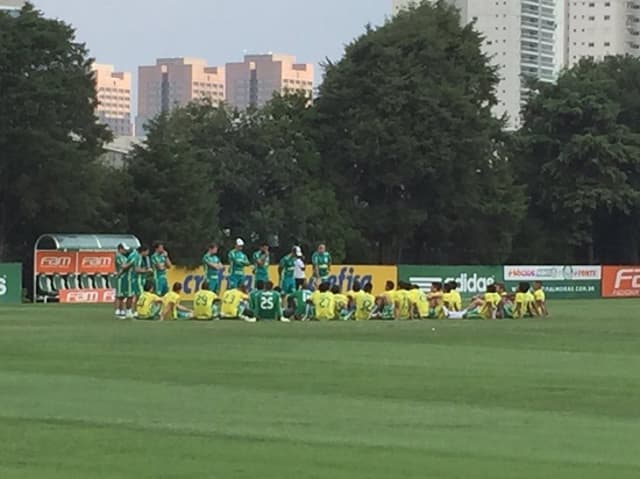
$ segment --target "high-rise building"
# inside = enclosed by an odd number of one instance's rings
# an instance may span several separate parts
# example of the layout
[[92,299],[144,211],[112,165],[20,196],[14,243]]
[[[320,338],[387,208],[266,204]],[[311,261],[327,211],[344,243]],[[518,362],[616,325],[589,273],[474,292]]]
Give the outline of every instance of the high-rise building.
[[296,91],[302,91],[311,99],[313,94],[314,68],[312,64],[304,64],[296,63],[295,57],[286,55],[272,54],[245,56],[243,62],[226,64],[226,91],[227,103],[242,110],[252,106],[262,106],[272,98],[275,92]]
[[114,72],[114,65],[94,64],[92,68],[94,73],[98,101],[97,114],[101,123],[106,124],[111,130],[115,136],[132,136],[131,102],[132,96],[132,83],[131,74],[127,72]]
[[[496,115],[507,114],[510,128],[518,128],[520,124],[520,114],[522,102],[526,99],[527,91],[525,87],[526,78],[535,78],[549,82],[553,81],[561,67],[558,51],[557,22],[560,0],[476,0],[449,0],[452,5],[459,9],[462,24],[475,22],[475,27],[484,37],[483,50],[499,68],[500,82],[497,88],[498,105],[495,110]],[[416,0],[393,0],[394,11],[404,8]]]
[[17,13],[25,4],[27,0],[0,0],[0,12],[8,12],[12,14],[15,12]]
[[225,67],[208,67],[204,59],[186,58],[168,58],[158,59],[155,65],[149,66],[140,66],[138,70],[138,114],[136,120],[136,135],[144,136],[144,125],[162,112],[167,112],[177,106],[183,106],[194,100],[207,98],[217,104],[225,101]]
[[590,57],[596,60],[600,60],[607,56],[621,54],[640,55],[640,0],[590,0],[584,1],[566,0],[565,31],[565,58],[567,66],[571,66],[577,63],[581,58]]

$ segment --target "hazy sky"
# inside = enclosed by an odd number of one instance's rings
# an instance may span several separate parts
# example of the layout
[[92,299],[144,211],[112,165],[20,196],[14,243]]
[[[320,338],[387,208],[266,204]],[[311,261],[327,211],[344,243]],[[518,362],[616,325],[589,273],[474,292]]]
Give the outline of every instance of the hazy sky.
[[[157,57],[189,56],[205,58],[212,66],[240,60],[245,52],[252,53],[276,52],[293,54],[302,62],[319,63],[327,57],[337,59],[342,55],[344,45],[361,33],[366,23],[381,24],[391,10],[391,0],[115,0],[30,0],[48,16],[60,18],[74,25],[79,39],[87,44],[93,57],[100,63],[115,64],[117,69],[134,72],[139,64],[152,64]],[[320,79],[321,75],[318,70],[315,78]]]

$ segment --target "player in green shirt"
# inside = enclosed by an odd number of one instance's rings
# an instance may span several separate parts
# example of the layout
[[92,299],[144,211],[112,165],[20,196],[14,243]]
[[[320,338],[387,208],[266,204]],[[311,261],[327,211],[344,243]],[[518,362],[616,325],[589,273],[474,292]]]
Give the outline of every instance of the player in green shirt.
[[291,295],[295,290],[295,276],[294,278],[296,255],[296,248],[294,247],[291,252],[284,256],[279,263],[280,287],[284,295]]
[[234,289],[244,283],[245,277],[244,269],[250,265],[247,255],[243,251],[245,243],[242,239],[238,238],[235,244],[235,248],[228,253],[229,268],[228,289]]
[[267,243],[263,243],[258,250],[254,253],[252,257],[254,269],[255,281],[261,281],[265,282],[269,281],[269,277],[270,255],[269,246]]
[[258,321],[270,320],[275,321],[281,320],[286,322],[282,314],[281,299],[279,293],[273,290],[274,286],[272,282],[268,281],[264,284],[264,290],[258,293],[255,299],[255,315]]
[[162,243],[156,243],[154,247],[154,252],[151,258],[151,264],[154,274],[154,278],[156,294],[160,296],[166,295],[169,291],[167,276],[167,270],[172,267],[172,263],[167,252]]
[[132,298],[133,297],[132,284],[133,265],[129,257],[129,252],[126,245],[123,243],[117,246],[117,252],[115,260],[117,277],[116,286],[116,316],[120,318],[129,317],[133,317],[132,306],[133,305]]
[[147,276],[151,271],[149,260],[149,248],[145,246],[140,246],[138,249],[130,254],[129,260],[133,265],[133,290],[134,298],[133,303],[136,304],[136,299],[145,291],[144,287],[147,281]]
[[252,312],[256,312],[256,301],[257,297],[265,288],[265,282],[261,280],[257,280],[255,284],[255,288],[249,294],[249,308]]
[[312,295],[311,284],[306,284],[288,297],[288,304],[291,315],[295,317],[296,320],[303,321],[308,320],[310,316],[308,315],[309,310],[308,301]]
[[217,294],[218,294],[220,289],[219,278],[220,271],[225,270],[218,255],[218,246],[216,243],[212,243],[203,257],[203,263],[206,280],[209,286],[209,290]]
[[324,243],[320,243],[316,251],[312,254],[313,274],[314,280],[316,281],[316,285],[318,285],[329,281],[329,276],[332,263],[332,259],[330,253],[326,250],[326,246]]

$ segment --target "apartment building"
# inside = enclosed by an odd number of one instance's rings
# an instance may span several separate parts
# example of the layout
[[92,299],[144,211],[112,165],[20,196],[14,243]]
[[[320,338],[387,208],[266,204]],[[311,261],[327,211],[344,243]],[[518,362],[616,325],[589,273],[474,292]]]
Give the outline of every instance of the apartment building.
[[97,98],[99,103],[96,112],[100,122],[106,124],[111,130],[115,136],[131,136],[133,132],[131,109],[132,103],[132,82],[131,73],[127,72],[116,72],[113,65],[99,64],[94,64],[92,68],[96,84]]
[[[496,115],[501,116],[506,113],[508,120],[508,129],[514,129],[520,127],[520,112],[522,103],[526,100],[527,91],[524,86],[527,78],[535,78],[550,82],[555,80],[557,73],[560,69],[561,56],[558,51],[559,43],[557,28],[558,13],[561,7],[555,0],[449,0],[460,12],[462,24],[474,22],[477,30],[482,33],[485,39],[483,50],[499,68],[500,82],[497,88],[498,105],[495,110]],[[396,12],[414,2],[414,0],[393,0],[392,9]]]
[[640,55],[640,0],[567,0],[565,16],[565,64],[570,67],[584,57],[600,60],[607,56],[621,54]]
[[158,59],[155,65],[147,66],[140,66],[138,70],[138,114],[136,118],[136,135],[144,135],[144,126],[147,122],[163,112],[167,112],[177,106],[183,106],[194,100],[207,98],[217,104],[225,102],[225,68],[217,66],[207,66],[205,60],[195,58],[184,57],[180,58],[166,58]]
[[311,99],[313,95],[314,69],[313,64],[306,64],[296,63],[295,56],[276,54],[265,54],[263,55],[246,55],[243,62],[231,63],[226,64],[226,92],[227,101],[230,105],[239,109],[244,109],[263,105],[270,100],[275,92],[296,91],[302,91]]

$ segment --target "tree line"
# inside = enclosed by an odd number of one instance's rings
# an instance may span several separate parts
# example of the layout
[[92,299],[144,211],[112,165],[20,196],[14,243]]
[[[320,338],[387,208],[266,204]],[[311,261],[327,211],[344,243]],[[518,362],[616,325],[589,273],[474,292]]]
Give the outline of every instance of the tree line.
[[111,135],[95,116],[96,97],[87,48],[76,42],[72,26],[46,18],[28,5],[16,19],[0,13],[0,212],[0,260],[25,261],[36,237],[43,232],[95,232],[134,233],[146,242],[163,240],[180,263],[195,263],[209,241],[228,243],[237,235],[254,244],[264,240],[284,252],[295,243],[310,251],[316,241],[327,241],[335,260],[357,263],[501,264],[506,263],[637,263],[640,249],[640,59],[613,56],[602,61],[585,60],[561,74],[556,84],[529,82],[529,98],[523,109],[523,126],[518,132],[505,132],[505,119],[494,116],[499,72],[481,51],[482,38],[472,25],[460,26],[458,12],[440,2],[403,12],[379,27],[369,27],[347,46],[339,62],[326,61],[324,80],[313,103],[297,93],[277,94],[269,104],[242,113],[201,100],[159,116],[149,124],[147,140],[133,151],[122,170],[100,163],[101,151]]

